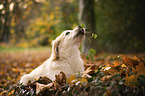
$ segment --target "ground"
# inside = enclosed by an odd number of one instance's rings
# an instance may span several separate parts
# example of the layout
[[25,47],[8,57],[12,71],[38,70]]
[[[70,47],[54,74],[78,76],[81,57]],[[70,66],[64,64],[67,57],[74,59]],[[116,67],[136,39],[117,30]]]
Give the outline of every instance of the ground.
[[5,89],[9,89],[10,85],[18,83],[22,75],[30,72],[35,68],[41,64],[47,59],[48,59],[51,53],[51,51],[49,47],[47,48],[33,48],[29,49],[17,48],[16,49],[12,48],[12,50],[8,49],[2,49],[0,55],[0,79],[1,77],[0,82],[0,92],[4,91]]
[[[12,87],[13,84],[19,83],[19,81],[22,75],[30,72],[35,68],[41,64],[47,59],[48,59],[51,53],[51,48],[47,47],[43,48],[38,48],[22,49],[18,49],[18,51],[16,47],[16,49],[12,48],[14,50],[8,49],[2,49],[0,53],[0,93],[2,93]],[[138,70],[138,69],[141,65],[140,63],[136,65],[130,65],[128,64],[133,64],[135,63],[131,63],[131,60],[127,58],[133,57],[133,62],[140,61],[138,58],[143,58],[140,60],[145,60],[145,53],[133,54],[118,54],[104,53],[100,53],[102,54],[98,54],[95,56],[90,55],[89,57],[81,55],[84,61],[84,64],[86,69],[91,66],[92,66],[92,71],[88,73],[90,74],[94,74],[97,69],[100,66],[104,65],[105,70],[110,70],[104,74],[106,74],[111,77],[105,77],[106,76],[106,75],[101,76],[101,77],[105,76],[101,79],[104,80],[106,80],[106,78],[110,78],[114,75],[119,74],[126,74],[126,69],[118,69],[121,67],[127,67],[128,65],[134,68],[136,72],[135,75],[130,75],[130,77],[126,75],[121,75],[123,76],[127,76],[122,78],[128,78],[128,82],[126,79],[126,83],[129,82],[130,78],[133,78],[134,80],[138,80],[133,77],[134,76],[135,76]],[[129,86],[133,86],[135,85],[131,83]],[[144,75],[144,73],[140,73],[140,75]],[[85,81],[87,79],[81,79]],[[70,82],[72,81],[68,81],[68,83]],[[130,74],[129,71],[128,74]],[[123,60],[124,62],[121,61]],[[143,64],[142,66],[144,67]],[[93,57],[93,61],[92,59]],[[127,61],[127,65],[126,63]],[[109,69],[111,68],[111,70]],[[96,76],[95,74],[94,76]],[[133,67],[134,66],[136,67]]]

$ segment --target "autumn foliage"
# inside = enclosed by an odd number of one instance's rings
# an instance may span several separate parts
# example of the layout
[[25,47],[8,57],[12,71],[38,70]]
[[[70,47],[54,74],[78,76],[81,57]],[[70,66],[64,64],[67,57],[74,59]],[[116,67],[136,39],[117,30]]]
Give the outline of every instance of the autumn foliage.
[[[47,59],[50,52],[46,52],[39,51],[35,52],[31,52],[25,53],[27,52],[6,53],[2,53],[0,56],[1,60],[0,83],[1,88],[0,89],[0,95],[19,95],[19,96],[23,95],[27,95],[31,96],[35,95],[40,96],[49,96],[56,95],[54,96],[66,95],[64,96],[73,95],[78,95],[85,96],[83,95],[96,96],[101,96],[99,95],[110,96],[127,95],[144,96],[145,94],[145,61],[145,56],[144,54],[140,56],[141,55],[136,56],[130,55],[108,54],[100,54],[96,56],[95,57],[94,52],[92,48],[89,52],[89,56],[82,56],[84,59],[84,65],[86,69],[86,71],[83,75],[78,73],[77,75],[73,75],[68,78],[65,75],[65,73],[61,72],[54,77],[56,77],[55,81],[51,81],[49,78],[45,77],[41,77],[36,80],[33,82],[29,82],[27,86],[23,86],[22,84],[19,84],[20,77],[25,73],[28,73],[37,66]],[[86,74],[89,74],[90,76],[86,76]]]

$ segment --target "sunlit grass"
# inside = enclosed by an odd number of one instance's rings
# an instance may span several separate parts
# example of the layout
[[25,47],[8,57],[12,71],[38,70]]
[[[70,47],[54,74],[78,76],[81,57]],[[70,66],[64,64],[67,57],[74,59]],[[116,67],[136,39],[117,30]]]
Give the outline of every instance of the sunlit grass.
[[32,47],[28,48],[16,47],[6,47],[0,46],[0,53],[7,52],[19,52],[32,51],[47,51],[45,50],[50,51],[51,51],[51,47],[50,46],[42,47]]

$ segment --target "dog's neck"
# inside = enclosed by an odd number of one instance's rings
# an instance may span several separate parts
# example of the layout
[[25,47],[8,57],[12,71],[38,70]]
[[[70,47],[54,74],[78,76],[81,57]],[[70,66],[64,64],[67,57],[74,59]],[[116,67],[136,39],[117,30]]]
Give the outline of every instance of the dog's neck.
[[80,52],[78,48],[78,46],[72,46],[71,48],[65,49],[64,48],[64,52],[62,49],[60,56],[63,58],[67,58],[65,59],[70,58],[74,58],[72,57],[76,58],[77,55],[77,58],[80,57]]
[[80,54],[80,52],[77,46],[73,46],[72,48],[62,49],[59,50],[59,53],[57,57],[56,54],[52,53],[50,58],[54,58],[51,60],[61,60],[72,59],[76,59],[81,57]]

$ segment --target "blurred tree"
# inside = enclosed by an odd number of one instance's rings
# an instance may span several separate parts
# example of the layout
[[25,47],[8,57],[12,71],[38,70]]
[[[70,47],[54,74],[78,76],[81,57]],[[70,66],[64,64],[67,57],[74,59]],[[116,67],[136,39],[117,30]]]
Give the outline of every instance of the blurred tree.
[[138,52],[145,52],[145,12],[144,13],[145,7],[145,0],[104,0],[96,0],[96,4],[97,4],[96,8],[97,16],[97,25],[98,41],[99,47],[101,47],[104,51],[115,52]]
[[34,4],[38,3],[34,0],[4,0],[0,1],[0,41],[3,42],[9,42],[10,39],[14,37],[15,38],[17,39],[15,41],[21,40],[18,38],[21,38],[25,34],[24,30],[26,26],[27,26],[29,21],[27,20],[30,20],[31,16],[25,13],[29,13],[32,5],[36,5]]
[[90,48],[92,48],[96,50],[97,53],[98,51],[98,46],[97,42],[93,37],[90,41],[86,38],[89,37],[93,36],[92,35],[92,33],[96,33],[95,19],[94,8],[94,2],[95,4],[94,0],[80,0],[79,7],[80,9],[79,14],[79,18],[80,24],[85,24],[86,29],[85,27],[87,33],[86,36],[85,40],[83,42],[82,46],[82,50],[83,54],[87,54]]
[[[4,37],[3,34],[7,34],[8,32],[9,40],[7,38],[7,42],[10,42],[11,44],[15,44],[19,46],[20,47],[25,43],[29,43],[30,46],[41,45],[45,45],[50,44],[51,41],[62,32],[65,30],[70,29],[72,29],[78,25],[78,14],[77,16],[78,10],[78,1],[76,0],[41,0],[7,0],[7,2],[4,0],[2,2],[0,1],[0,26],[0,39],[2,43],[4,41]],[[9,28],[4,28],[5,18],[8,18],[9,22],[8,24]],[[8,7],[9,13],[7,16],[4,5],[5,3]]]
[[69,0],[62,0],[65,1],[61,4],[60,8],[61,8],[62,15],[60,19],[61,19],[61,24],[62,22],[61,26],[62,26],[62,24],[64,29],[62,30],[71,29],[73,29],[74,25],[76,27],[78,23],[78,0],[71,0],[73,1]]
[[[27,39],[26,33],[26,29],[30,24],[31,20],[36,18],[40,8],[41,4],[41,2],[36,2],[36,0],[20,0],[22,1],[18,0],[20,1],[15,0],[13,10],[13,16],[11,24],[11,32],[13,36],[14,37],[10,36],[13,38],[15,38],[15,41],[18,42],[22,39]],[[12,32],[13,31],[15,32]]]
[[2,23],[3,19],[3,13],[2,15],[3,7],[2,2],[0,2],[0,40],[1,42],[3,38],[2,33],[3,35],[3,21]]
[[2,30],[1,28],[1,34],[2,36],[0,40],[5,41],[3,42],[8,42],[9,38],[10,30],[9,32],[10,28],[10,20],[11,18],[9,6],[10,6],[10,1],[8,0],[2,0],[2,2],[0,3],[4,4],[0,6],[2,6],[1,10],[2,10],[0,14],[1,14],[2,23],[1,21],[2,24],[1,25]]

